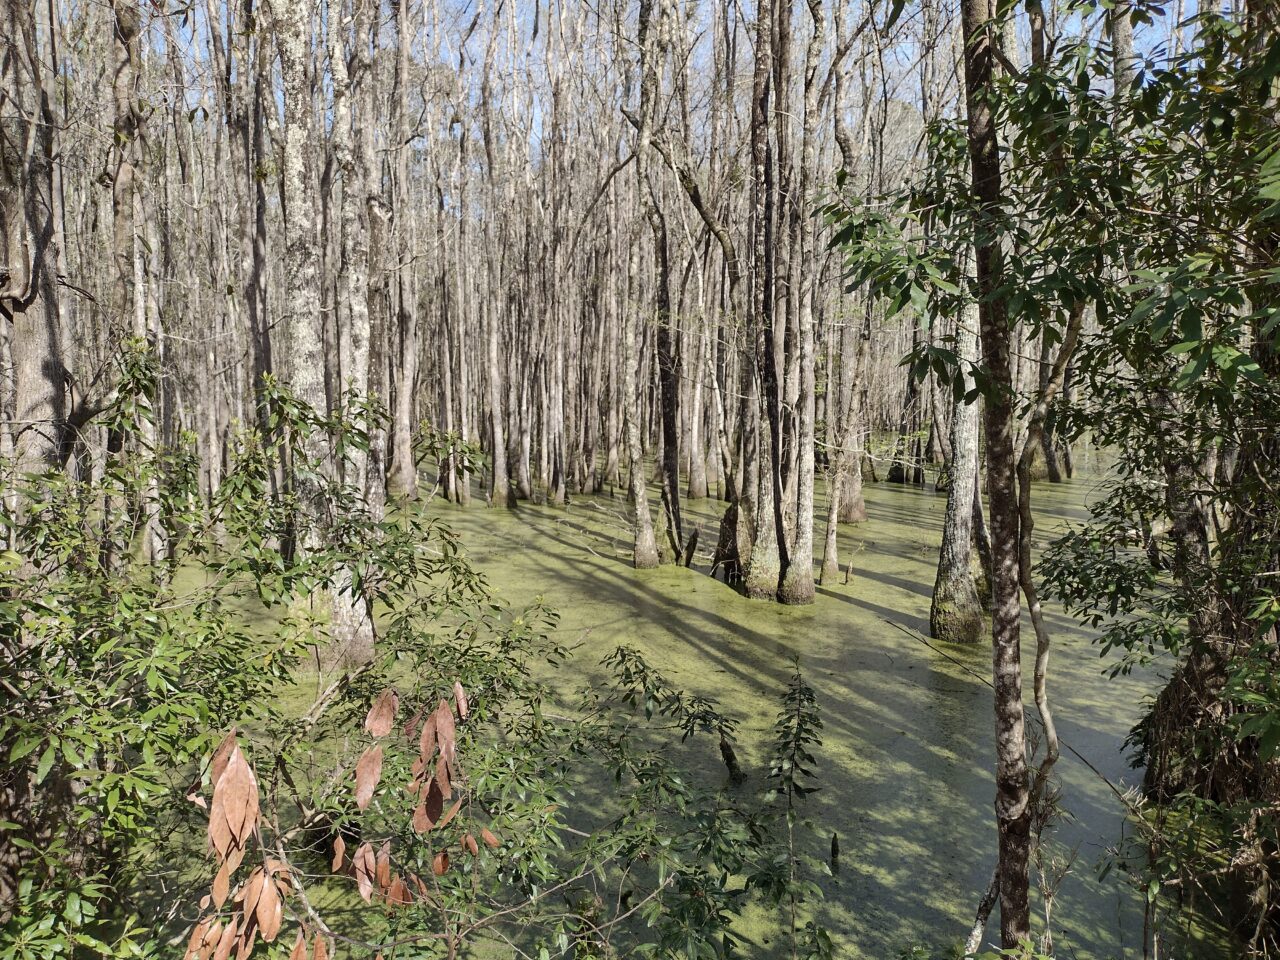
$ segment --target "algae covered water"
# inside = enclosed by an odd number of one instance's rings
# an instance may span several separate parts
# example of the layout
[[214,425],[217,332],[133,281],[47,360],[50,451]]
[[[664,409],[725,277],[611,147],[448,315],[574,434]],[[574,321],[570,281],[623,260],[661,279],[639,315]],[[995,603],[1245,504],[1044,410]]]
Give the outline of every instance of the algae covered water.
[[[635,646],[680,689],[717,698],[724,712],[741,720],[739,752],[758,790],[766,740],[795,657],[817,692],[825,728],[817,766],[822,789],[809,800],[807,812],[823,832],[838,835],[840,870],[825,882],[824,921],[847,957],[893,957],[918,946],[932,956],[947,956],[963,942],[994,865],[993,736],[989,647],[940,647],[927,641],[929,604],[946,499],[927,490],[878,483],[866,488],[869,522],[840,528],[840,561],[853,565],[850,578],[821,585],[814,605],[798,608],[750,600],[707,573],[720,505],[715,499],[687,503],[686,528],[700,526],[702,549],[693,568],[632,569],[626,503],[622,493],[578,496],[566,508],[523,504],[513,512],[432,505],[451,525],[498,597],[518,607],[540,597],[561,615],[559,637],[576,649],[558,682],[577,684],[604,676],[599,660],[621,643]],[[1142,956],[1143,900],[1120,869],[1103,870],[1126,825],[1116,793],[1141,779],[1124,757],[1123,740],[1159,679],[1153,674],[1111,678],[1088,634],[1052,607],[1048,614],[1055,641],[1048,683],[1064,753],[1057,767],[1064,816],[1054,831],[1043,866],[1049,877],[1063,873],[1050,921],[1059,956],[1088,958]],[[1092,481],[1077,480],[1062,486],[1037,486],[1038,545],[1084,514]],[[1191,941],[1181,955],[1220,956],[1223,948]],[[768,953],[769,929],[742,931]],[[1033,643],[1023,642],[1028,700]],[[724,773],[709,760],[707,777]]]

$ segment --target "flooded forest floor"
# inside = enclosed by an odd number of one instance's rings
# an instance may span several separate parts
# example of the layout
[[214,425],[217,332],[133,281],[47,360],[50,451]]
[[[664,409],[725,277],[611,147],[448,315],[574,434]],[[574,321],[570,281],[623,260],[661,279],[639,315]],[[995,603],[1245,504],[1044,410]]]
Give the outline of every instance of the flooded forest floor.
[[[805,811],[827,833],[839,833],[841,870],[823,881],[827,898],[820,910],[844,957],[893,958],[918,945],[932,957],[950,956],[965,937],[994,864],[993,743],[989,647],[932,647],[925,641],[945,500],[931,490],[880,483],[866,485],[869,521],[839,530],[841,565],[852,563],[852,576],[820,586],[815,604],[798,608],[750,600],[708,573],[722,504],[714,498],[683,503],[685,532],[700,527],[700,546],[694,566],[638,571],[630,563],[631,538],[624,490],[575,496],[566,508],[523,503],[512,512],[485,509],[478,501],[463,510],[436,498],[427,509],[451,525],[497,597],[517,608],[541,598],[561,616],[557,637],[575,650],[557,682],[579,686],[606,677],[599,660],[621,643],[635,646],[680,689],[718,699],[724,712],[741,721],[738,752],[751,778],[743,789],[762,789],[769,733],[795,657],[817,693],[825,727],[817,765],[821,786]],[[1124,755],[1123,740],[1158,681],[1155,673],[1112,678],[1089,636],[1054,607],[1048,617],[1055,641],[1048,684],[1064,752],[1057,769],[1064,817],[1053,833],[1049,856],[1072,864],[1057,895],[1052,928],[1059,957],[1141,957],[1143,900],[1120,868],[1100,873],[1125,831],[1121,805],[1104,778],[1121,790],[1141,780]],[[1099,481],[1079,478],[1062,485],[1038,484],[1034,494],[1040,547],[1070,522],[1082,520]],[[1179,956],[1222,956],[1222,948],[1194,938]],[[743,934],[769,954],[770,932],[763,924]],[[1028,700],[1034,643],[1023,643]],[[709,757],[706,776],[724,773]],[[814,536],[820,547],[824,529],[820,518]]]

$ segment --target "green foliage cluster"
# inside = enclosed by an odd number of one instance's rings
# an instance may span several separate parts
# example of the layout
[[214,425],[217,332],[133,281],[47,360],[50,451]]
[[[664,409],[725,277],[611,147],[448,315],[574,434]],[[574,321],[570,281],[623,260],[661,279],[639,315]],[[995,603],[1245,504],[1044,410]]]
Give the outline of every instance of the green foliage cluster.
[[1146,767],[1146,794],[1159,805],[1143,814],[1145,844],[1134,870],[1156,913],[1157,890],[1200,891],[1231,906],[1249,950],[1272,950],[1280,933],[1280,911],[1271,892],[1280,840],[1279,697],[1276,682],[1277,537],[1280,533],[1280,494],[1273,484],[1280,461],[1280,362],[1280,266],[1275,259],[1280,226],[1280,154],[1275,95],[1280,59],[1275,43],[1261,49],[1250,26],[1207,13],[1195,19],[1195,46],[1158,67],[1149,64],[1102,139],[1100,119],[1091,126],[1104,145],[1098,175],[1084,186],[1106,197],[1102,212],[1113,224],[1098,326],[1080,350],[1081,402],[1063,412],[1064,429],[1107,445],[1118,456],[1115,469],[1088,522],[1053,544],[1041,566],[1048,588],[1072,613],[1100,630],[1102,649],[1118,653],[1117,671],[1154,661],[1169,665],[1170,680],[1132,736],[1136,762]]
[[[941,321],[974,297],[969,254],[977,229],[995,229],[1005,254],[1000,294],[1025,340],[1014,348],[1033,355],[1060,342],[1072,311],[1084,311],[1083,333],[1069,370],[1071,387],[1054,402],[1045,428],[1064,438],[1088,439],[1113,451],[1117,460],[1085,522],[1050,546],[1038,570],[1048,594],[1094,630],[1118,672],[1157,661],[1172,671],[1168,684],[1132,737],[1155,811],[1141,807],[1144,843],[1133,873],[1141,889],[1207,890],[1218,902],[1231,901],[1250,949],[1265,953],[1280,938],[1280,909],[1273,894],[1280,850],[1280,690],[1277,686],[1280,434],[1280,167],[1280,44],[1248,16],[1203,9],[1181,26],[1186,49],[1154,51],[1139,63],[1132,85],[1117,81],[1113,52],[1093,35],[1054,37],[1041,61],[1021,70],[1002,63],[994,106],[1001,136],[1005,201],[999,210],[977,210],[968,181],[965,133],[959,120],[942,120],[929,133],[927,170],[918,183],[893,196],[835,202],[826,210],[847,257],[849,285],[870,290],[890,313],[910,310],[929,317],[936,334],[904,362],[963,387]],[[1058,24],[1083,25],[1113,6],[1071,3]],[[979,363],[966,403],[991,394],[991,385]],[[1134,22],[1149,22],[1160,9],[1140,2],[1130,8]],[[1038,396],[1019,397],[1029,410]]]
[[[0,958],[47,956],[147,957],[180,955],[215,868],[204,852],[210,753],[231,729],[256,773],[261,809],[254,840],[231,889],[260,861],[286,865],[285,933],[261,953],[288,949],[298,928],[333,939],[345,955],[372,956],[394,943],[396,956],[431,957],[518,945],[531,956],[727,957],[745,952],[734,923],[747,906],[784,909],[793,928],[809,889],[793,849],[779,846],[779,818],[789,824],[812,775],[816,704],[797,674],[786,704],[792,735],[780,738],[772,785],[787,795],[785,810],[731,781],[702,783],[684,766],[677,742],[708,733],[730,743],[736,723],[709,700],[680,693],[631,650],[618,650],[604,664],[612,680],[566,704],[546,683],[568,652],[554,640],[555,614],[540,606],[515,613],[493,599],[449,530],[419,509],[380,510],[344,476],[349,451],[367,446],[384,423],[378,406],[349,397],[337,416],[319,416],[271,379],[261,384],[258,426],[242,430],[217,492],[203,492],[190,450],[149,450],[144,441],[155,383],[153,356],[138,342],[123,354],[116,402],[101,415],[122,443],[102,477],[26,476],[3,516],[11,548],[0,557],[0,639],[5,659],[0,713],[2,828],[16,894],[0,925]],[[417,740],[398,733],[414,712],[453,696],[455,682],[468,694],[469,714],[457,733],[463,813],[429,833],[418,832],[404,785],[412,776]],[[402,905],[360,903],[351,877],[330,872],[335,846],[384,848],[397,875],[429,878],[431,892]],[[326,668],[331,629],[326,598],[347,582],[374,606],[379,635],[373,660],[350,668]],[[386,745],[379,785],[363,810],[354,799],[356,760],[371,744],[362,725],[373,701],[391,688],[402,706]],[[153,564],[139,548],[140,531],[158,499],[168,554]],[[809,924],[806,955],[830,956],[825,932]],[[335,453],[329,462],[308,459],[319,431]],[[496,843],[474,843],[488,829]]]

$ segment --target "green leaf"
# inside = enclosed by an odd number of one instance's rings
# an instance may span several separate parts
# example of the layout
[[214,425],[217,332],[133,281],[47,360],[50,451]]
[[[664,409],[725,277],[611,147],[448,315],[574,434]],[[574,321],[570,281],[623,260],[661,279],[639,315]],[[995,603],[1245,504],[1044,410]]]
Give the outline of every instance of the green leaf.
[[56,759],[58,742],[55,740],[50,742],[38,760],[35,776],[35,783],[38,785],[44,781],[51,769]]
[[13,745],[10,750],[10,762],[15,763],[19,760],[35,751],[43,742],[43,738],[20,737]]

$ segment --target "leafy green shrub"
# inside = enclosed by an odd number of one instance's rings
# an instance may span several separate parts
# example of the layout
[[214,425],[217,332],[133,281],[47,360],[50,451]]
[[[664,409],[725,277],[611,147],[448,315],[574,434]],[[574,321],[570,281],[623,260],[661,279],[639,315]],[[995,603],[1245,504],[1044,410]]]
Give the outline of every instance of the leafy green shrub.
[[[790,832],[811,774],[817,707],[797,671],[780,725],[769,803],[738,789],[742,773],[705,785],[683,768],[677,742],[709,732],[731,753],[734,725],[711,701],[681,694],[631,650],[605,658],[612,682],[577,699],[557,696],[550,681],[567,652],[554,641],[555,614],[541,607],[513,613],[494,601],[447,528],[417,509],[385,513],[342,477],[343,454],[383,427],[375,405],[352,403],[339,417],[322,418],[269,379],[263,385],[261,427],[242,431],[219,489],[205,494],[184,450],[147,450],[141,441],[153,383],[146,351],[135,346],[114,405],[102,415],[123,442],[101,479],[14,478],[21,491],[4,514],[12,548],[0,558],[0,637],[7,662],[0,711],[6,892],[0,956],[148,956],[248,954],[260,940],[298,956],[454,956],[486,943],[536,956],[729,956],[739,950],[733,922],[750,901],[784,905],[793,940],[820,957],[832,953],[825,932],[800,922],[813,893],[792,845],[778,845],[780,816]],[[375,656],[364,664],[330,669],[325,654],[333,641],[329,610],[335,584],[345,584],[378,613]],[[146,517],[159,515],[167,552],[153,561],[138,547]],[[313,431],[327,433],[339,467],[306,459]],[[660,691],[662,706],[636,713],[637,690]],[[291,491],[299,474],[307,477],[306,505]]]

